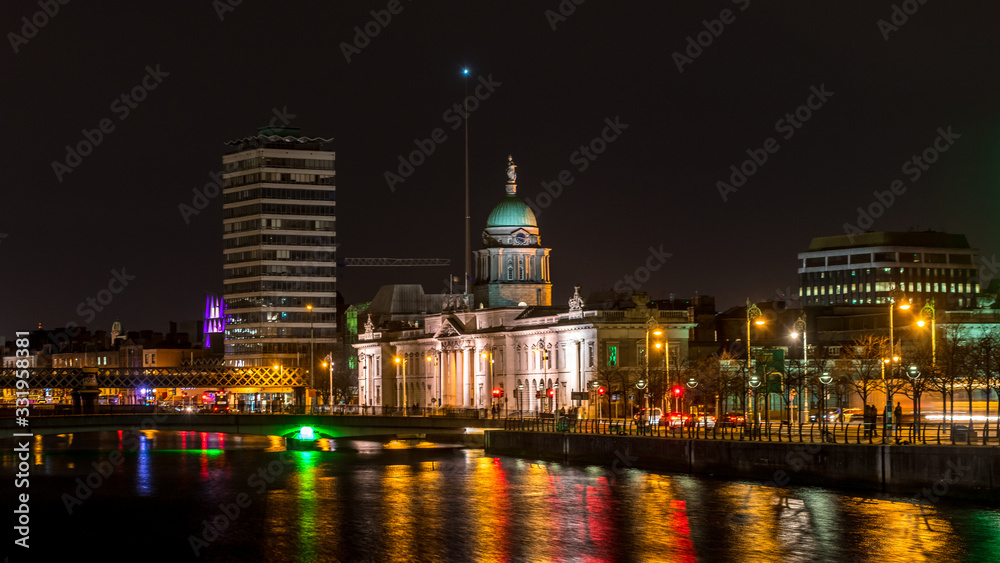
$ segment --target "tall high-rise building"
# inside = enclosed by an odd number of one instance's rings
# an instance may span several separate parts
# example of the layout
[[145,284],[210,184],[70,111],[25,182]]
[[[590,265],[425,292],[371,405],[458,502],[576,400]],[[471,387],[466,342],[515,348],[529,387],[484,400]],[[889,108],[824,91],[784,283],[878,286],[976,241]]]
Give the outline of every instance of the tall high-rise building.
[[260,128],[256,135],[227,142],[229,149],[223,158],[224,197],[223,206],[225,342],[225,363],[231,366],[261,366],[308,367],[313,374],[317,366],[309,366],[311,356],[317,364],[336,343],[337,322],[335,228],[335,154],[330,148],[332,139],[302,137],[297,128]]

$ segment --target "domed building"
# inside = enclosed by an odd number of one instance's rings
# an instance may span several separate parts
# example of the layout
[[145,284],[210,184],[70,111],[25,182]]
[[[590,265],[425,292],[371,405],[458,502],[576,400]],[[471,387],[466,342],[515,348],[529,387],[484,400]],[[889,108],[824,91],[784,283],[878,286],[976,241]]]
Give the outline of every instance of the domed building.
[[[588,309],[577,287],[565,306],[553,306],[549,259],[550,249],[542,247],[536,218],[530,207],[517,196],[516,166],[509,156],[504,198],[491,210],[482,234],[484,247],[476,252],[472,302],[467,294],[426,294],[420,285],[384,285],[366,309],[363,331],[358,329],[355,347],[359,363],[358,395],[361,405],[396,408],[406,405],[432,409],[446,407],[487,409],[496,416],[509,416],[520,411],[529,415],[577,407],[592,417],[611,412],[610,396],[600,397],[594,382],[606,383],[613,392],[624,373],[634,380],[646,378],[653,401],[666,401],[666,377],[648,372],[660,365],[682,365],[695,323],[690,322],[688,310],[660,310],[643,292],[630,295],[632,307],[621,310]],[[637,405],[636,386],[621,388],[619,410],[626,414]],[[667,346],[645,357],[653,327],[662,328]]]
[[484,308],[523,305],[550,306],[552,288],[549,263],[550,249],[541,246],[538,226],[533,210],[517,196],[516,166],[509,155],[507,169],[506,196],[490,213],[482,236],[484,248],[476,252],[476,273],[473,291],[475,306]]

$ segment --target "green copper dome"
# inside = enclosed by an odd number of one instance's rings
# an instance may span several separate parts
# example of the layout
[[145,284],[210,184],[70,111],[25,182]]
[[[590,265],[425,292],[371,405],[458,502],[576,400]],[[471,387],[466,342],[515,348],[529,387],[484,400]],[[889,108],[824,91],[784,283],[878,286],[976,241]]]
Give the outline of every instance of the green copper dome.
[[537,227],[537,222],[534,214],[530,207],[520,200],[513,194],[508,194],[508,196],[493,209],[488,218],[486,227]]

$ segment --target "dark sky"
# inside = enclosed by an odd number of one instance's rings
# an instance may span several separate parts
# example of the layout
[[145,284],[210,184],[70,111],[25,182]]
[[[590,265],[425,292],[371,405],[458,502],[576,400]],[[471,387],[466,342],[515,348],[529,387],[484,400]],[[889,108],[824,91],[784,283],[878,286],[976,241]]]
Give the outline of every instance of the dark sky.
[[[893,2],[634,2],[586,0],[560,22],[545,13],[574,5],[569,0],[404,2],[386,26],[368,25],[377,35],[347,62],[342,49],[388,2],[244,2],[219,17],[216,2],[71,2],[46,19],[35,1],[3,1],[0,104],[5,175],[0,217],[0,334],[75,322],[105,329],[118,319],[129,329],[166,329],[167,321],[198,318],[206,292],[222,291],[221,197],[186,222],[179,211],[219,168],[225,141],[252,134],[283,111],[305,135],[336,138],[339,253],[341,257],[439,257],[452,259],[451,268],[342,268],[338,286],[348,302],[369,300],[382,283],[418,282],[437,294],[449,273],[462,274],[463,229],[463,133],[443,114],[464,97],[460,68],[468,64],[470,94],[482,76],[498,83],[470,117],[473,250],[477,248],[488,211],[503,197],[505,157],[512,153],[518,166],[520,195],[533,199],[565,169],[573,180],[539,215],[542,242],[552,249],[554,302],[563,305],[577,283],[585,292],[612,287],[647,264],[659,265],[650,248],[672,254],[639,287],[657,297],[714,294],[720,310],[749,298],[763,301],[796,284],[796,256],[816,236],[839,234],[897,178],[906,188],[871,226],[873,230],[931,229],[965,234],[984,256],[995,255],[1000,145],[999,4],[982,2],[903,2],[913,13],[885,38],[877,22],[893,16]],[[383,174],[439,127],[447,138],[391,192]],[[716,185],[772,137],[778,149],[724,202]],[[114,128],[60,181],[52,167],[104,119]],[[950,127],[957,136],[917,180],[902,167]],[[607,119],[628,125],[584,170],[576,151],[602,134]],[[82,303],[108,288],[115,271],[133,277],[99,314]],[[114,100],[143,83],[148,67],[163,72],[134,109]],[[795,130],[778,121],[810,101],[811,89],[828,91]],[[700,32],[704,45],[679,72],[676,58]],[[45,24],[22,42],[23,16]]]

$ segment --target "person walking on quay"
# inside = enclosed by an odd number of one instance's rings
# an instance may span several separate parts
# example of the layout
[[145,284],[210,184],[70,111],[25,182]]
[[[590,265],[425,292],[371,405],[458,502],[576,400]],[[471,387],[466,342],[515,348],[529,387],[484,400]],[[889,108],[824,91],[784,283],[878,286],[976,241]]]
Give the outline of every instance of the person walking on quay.
[[871,437],[873,422],[872,420],[871,405],[866,404],[864,407],[863,417],[864,431],[864,438],[869,438]]
[[893,423],[895,428],[900,428],[902,425],[902,412],[901,403],[897,401],[897,404],[893,412]]

